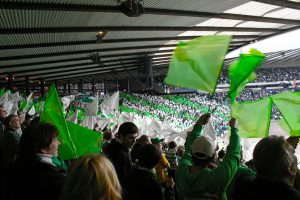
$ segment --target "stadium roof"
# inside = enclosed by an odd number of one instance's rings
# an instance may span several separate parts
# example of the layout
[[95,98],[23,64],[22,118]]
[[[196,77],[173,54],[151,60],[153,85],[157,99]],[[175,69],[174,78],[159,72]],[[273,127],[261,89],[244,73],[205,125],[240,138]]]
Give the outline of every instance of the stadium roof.
[[[241,0],[222,1],[218,0],[145,0],[140,2],[144,9],[144,13],[137,17],[128,17],[121,12],[120,4],[126,0],[22,0],[6,1],[0,0],[0,75],[2,84],[8,74],[13,75],[15,84],[23,84],[26,75],[32,82],[42,80],[49,82],[56,80],[62,82],[67,81],[78,82],[81,78],[85,81],[96,80],[122,78],[137,76],[139,67],[143,66],[143,60],[146,55],[152,57],[153,71],[154,75],[166,73],[170,57],[178,41],[186,40],[205,35],[234,35],[229,51],[235,50],[248,44],[298,29],[300,25],[300,0],[293,1],[277,0],[257,0],[253,1]],[[277,59],[297,60],[300,53],[300,49],[277,52],[275,48],[270,59]],[[285,60],[281,64],[286,64]]]

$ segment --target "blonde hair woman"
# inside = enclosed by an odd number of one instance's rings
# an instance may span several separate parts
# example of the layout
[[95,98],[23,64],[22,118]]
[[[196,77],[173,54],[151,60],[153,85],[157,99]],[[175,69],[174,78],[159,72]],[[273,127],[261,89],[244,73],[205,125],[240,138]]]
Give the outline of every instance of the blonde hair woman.
[[121,187],[119,182],[114,168],[111,162],[106,158],[100,155],[96,154],[91,154],[79,158],[72,163],[62,192],[61,200],[117,200],[121,200]]

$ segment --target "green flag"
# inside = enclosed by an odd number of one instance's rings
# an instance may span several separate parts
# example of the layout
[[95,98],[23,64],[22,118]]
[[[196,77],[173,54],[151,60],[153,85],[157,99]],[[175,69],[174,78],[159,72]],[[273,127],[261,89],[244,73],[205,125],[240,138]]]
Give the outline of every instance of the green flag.
[[34,106],[37,112],[38,112],[42,109],[43,101],[42,100],[38,101],[38,102],[34,104]]
[[291,130],[288,125],[284,118],[280,119],[280,121],[279,119],[278,124],[282,129],[284,131],[287,133],[290,133],[291,131]]
[[232,117],[236,118],[238,121],[238,125],[239,133],[240,137],[247,138],[259,138],[268,137],[270,122],[272,106],[272,101],[270,98],[267,98],[254,102],[236,103],[232,105]]
[[0,97],[4,95],[3,94],[5,93],[5,88],[2,88],[0,91]]
[[284,119],[290,130],[290,132],[289,132],[291,136],[300,136],[300,97],[298,93],[290,92],[284,92],[279,94],[278,94],[271,97],[274,103],[277,107],[281,113]]
[[58,151],[59,151],[59,155],[62,159],[66,160],[76,158],[77,154],[73,144],[72,143],[71,137],[69,133],[67,124],[63,114],[62,109],[58,95],[56,89],[54,85],[52,85],[48,93],[43,111],[41,114],[40,120],[41,122],[50,123],[56,126],[59,132],[59,140],[61,144],[60,145]]
[[222,69],[224,58],[226,54],[231,40],[231,36],[204,36],[192,40],[187,42],[180,42],[177,46],[173,53],[167,76],[165,80],[167,84],[183,87],[198,89],[213,94],[215,91],[220,74]]
[[99,133],[86,128],[68,121],[66,121],[68,127],[71,135],[72,136],[72,140],[76,148],[77,156],[79,157],[87,154],[94,153],[100,153],[101,151],[102,137],[102,133]]
[[22,111],[27,105],[27,101],[25,98],[21,103],[19,107],[19,110]]
[[242,91],[247,83],[254,80],[256,77],[255,70],[261,63],[265,57],[265,54],[262,53],[254,49],[251,49],[249,53],[250,54],[241,54],[239,60],[234,61],[230,64],[229,69],[230,85],[230,89],[228,95],[231,99],[232,104],[233,103],[238,94]]

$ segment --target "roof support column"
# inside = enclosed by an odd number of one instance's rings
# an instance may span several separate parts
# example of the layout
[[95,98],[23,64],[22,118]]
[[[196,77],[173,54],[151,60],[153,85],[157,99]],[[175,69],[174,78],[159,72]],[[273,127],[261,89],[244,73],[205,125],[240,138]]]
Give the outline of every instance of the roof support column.
[[107,94],[107,81],[104,77],[103,83],[104,81],[104,94]]
[[92,93],[95,94],[96,92],[96,84],[94,78],[92,81]]
[[40,91],[41,97],[44,97],[45,93],[45,89],[44,82],[45,84],[44,80],[40,80],[39,84],[40,82]]
[[10,74],[9,73],[6,79],[7,81],[7,89],[11,90],[12,92],[13,86],[13,79],[14,79],[12,75]]
[[71,95],[71,84],[69,80],[68,83],[68,94]]
[[26,96],[29,96],[30,94],[30,83],[29,78],[27,75],[25,78],[25,90]]

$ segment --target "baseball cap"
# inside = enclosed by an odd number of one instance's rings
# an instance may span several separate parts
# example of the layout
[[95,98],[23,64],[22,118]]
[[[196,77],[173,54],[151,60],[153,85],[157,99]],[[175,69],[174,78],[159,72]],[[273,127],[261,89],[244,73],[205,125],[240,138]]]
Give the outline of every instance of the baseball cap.
[[[214,141],[213,140],[209,138],[204,136],[201,136],[195,140],[192,145],[192,152],[193,156],[199,159],[206,159],[211,157],[214,155],[216,146]],[[199,155],[196,154],[201,154],[201,156]]]
[[164,138],[161,139],[157,137],[156,138],[152,138],[151,140],[152,144],[157,144],[165,140],[164,139]]

